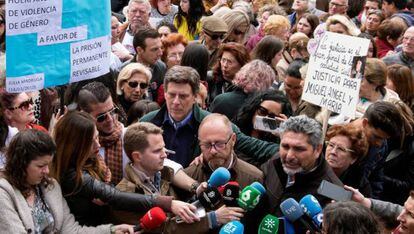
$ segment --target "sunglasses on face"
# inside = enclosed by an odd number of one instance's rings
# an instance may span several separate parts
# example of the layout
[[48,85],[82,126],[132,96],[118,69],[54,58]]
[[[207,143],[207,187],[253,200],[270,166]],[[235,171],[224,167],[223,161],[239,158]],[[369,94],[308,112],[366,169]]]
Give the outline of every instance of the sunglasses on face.
[[265,116],[271,118],[275,118],[279,116],[280,115],[277,115],[273,113],[272,113],[267,109],[261,106],[259,106],[259,108],[257,110],[257,114],[260,116]]
[[148,85],[147,83],[140,83],[136,81],[130,81],[129,83],[128,81],[128,86],[132,88],[136,88],[139,84],[140,89],[145,89],[149,86]]
[[112,117],[113,116],[118,112],[118,108],[116,107],[114,107],[114,108],[110,110],[107,112],[100,114],[96,117],[96,121],[99,123],[101,123],[105,121],[107,118],[109,113]]
[[32,98],[28,99],[28,100],[23,102],[16,107],[9,108],[9,110],[17,110],[15,109],[28,110],[31,104],[32,106],[34,103]]

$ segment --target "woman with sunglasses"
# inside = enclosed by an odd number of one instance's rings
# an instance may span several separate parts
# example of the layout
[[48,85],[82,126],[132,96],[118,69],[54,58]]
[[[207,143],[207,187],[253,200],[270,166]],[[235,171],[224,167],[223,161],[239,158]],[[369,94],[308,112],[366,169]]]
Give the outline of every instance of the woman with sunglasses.
[[69,208],[74,215],[76,220],[82,225],[96,226],[106,222],[110,214],[110,208],[135,212],[144,212],[157,205],[166,212],[170,211],[176,214],[185,215],[184,220],[188,221],[187,210],[191,209],[189,204],[180,201],[172,200],[171,196],[152,195],[152,196],[133,193],[121,192],[107,183],[112,179],[110,173],[99,155],[99,151],[100,145],[98,139],[98,131],[95,125],[95,121],[92,116],[85,112],[73,111],[64,115],[59,121],[56,126],[54,136],[57,147],[55,156],[52,161],[51,174],[62,186],[62,191],[68,203]]
[[8,159],[3,177],[0,178],[0,224],[0,229],[2,233],[110,233],[133,233],[133,227],[130,225],[103,225],[96,227],[82,227],[75,220],[69,209],[66,201],[62,195],[61,189],[57,181],[48,176],[49,170],[49,164],[52,160],[56,149],[56,145],[48,134],[37,130],[25,130],[18,133],[12,140],[8,149],[7,154]]
[[350,125],[334,125],[327,131],[325,144],[326,148],[325,155],[326,160],[334,172],[343,183],[352,187],[358,188],[365,196],[371,197],[371,187],[367,177],[366,179],[362,173],[362,162],[368,151],[368,142],[364,132]]
[[134,103],[140,100],[145,99],[149,83],[151,79],[152,75],[149,69],[143,65],[139,63],[130,63],[121,70],[118,76],[117,85],[117,92],[120,111],[120,119],[126,120],[126,114]]
[[20,131],[26,129],[32,129],[32,128],[47,132],[45,128],[39,125],[33,123],[35,119],[34,112],[34,107],[33,109],[34,104],[33,100],[28,94],[24,92],[20,93],[9,93],[4,90],[0,92],[0,105],[4,116],[6,121],[9,126],[16,127]]

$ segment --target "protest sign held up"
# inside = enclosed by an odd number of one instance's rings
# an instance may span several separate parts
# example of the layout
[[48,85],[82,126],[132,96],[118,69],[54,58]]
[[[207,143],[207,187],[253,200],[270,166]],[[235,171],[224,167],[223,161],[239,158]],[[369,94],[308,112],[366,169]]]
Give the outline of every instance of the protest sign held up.
[[354,117],[356,106],[358,102],[360,85],[366,58],[368,51],[370,41],[366,39],[328,32],[325,32],[320,38],[318,43],[311,55],[302,95],[302,99],[319,106],[324,107],[333,112],[342,114],[348,117]]
[[94,78],[109,72],[110,54],[110,1],[92,0],[85,1],[81,0],[7,0],[6,5],[6,13],[7,17],[6,32],[7,58],[6,67],[6,91],[15,93],[38,90],[48,87]]

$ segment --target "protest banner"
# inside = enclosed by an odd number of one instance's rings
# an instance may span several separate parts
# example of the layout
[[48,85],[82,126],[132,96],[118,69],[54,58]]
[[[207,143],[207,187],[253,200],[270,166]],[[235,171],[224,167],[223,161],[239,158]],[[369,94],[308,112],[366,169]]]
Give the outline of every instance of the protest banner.
[[311,52],[308,68],[303,90],[302,99],[319,106],[324,107],[333,112],[345,115],[347,117],[354,117],[359,97],[359,92],[362,76],[370,41],[367,39],[329,32],[325,32],[320,38],[314,49]]
[[109,72],[110,54],[110,1],[104,0],[6,0],[6,44],[7,48],[6,65],[6,91],[15,93],[38,90],[48,87],[55,86],[97,77]]

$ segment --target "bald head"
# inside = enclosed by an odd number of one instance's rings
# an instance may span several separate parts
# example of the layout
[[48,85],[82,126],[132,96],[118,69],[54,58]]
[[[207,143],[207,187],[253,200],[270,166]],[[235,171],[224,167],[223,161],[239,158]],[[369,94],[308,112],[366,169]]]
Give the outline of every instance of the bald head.
[[204,118],[202,121],[199,126],[199,132],[205,129],[218,128],[225,129],[228,133],[229,134],[233,133],[231,122],[225,115],[214,113],[212,113]]

